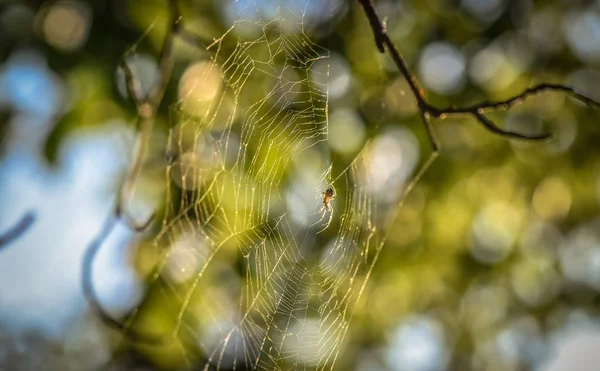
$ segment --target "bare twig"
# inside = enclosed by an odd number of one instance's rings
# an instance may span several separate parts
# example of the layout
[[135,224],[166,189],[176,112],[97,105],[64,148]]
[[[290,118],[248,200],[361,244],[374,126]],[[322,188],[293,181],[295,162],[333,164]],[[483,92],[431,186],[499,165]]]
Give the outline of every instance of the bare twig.
[[35,220],[35,214],[32,210],[23,215],[19,222],[6,231],[0,235],[0,249],[8,245],[13,242],[24,234],[33,224]]
[[123,216],[128,225],[134,230],[139,231],[144,230],[151,222],[154,217],[154,213],[142,224],[137,224],[125,209],[133,197],[135,183],[139,177],[146,154],[156,117],[157,112],[162,102],[172,71],[174,63],[173,48],[175,36],[180,29],[181,15],[178,0],[168,0],[170,13],[170,26],[165,34],[162,48],[160,53],[159,62],[158,80],[152,87],[146,99],[137,96],[140,86],[140,82],[124,58],[120,64],[124,72],[127,92],[130,98],[135,105],[138,116],[138,134],[134,148],[132,164],[128,170],[120,191],[115,214],[119,217]]
[[85,253],[82,269],[82,284],[84,294],[88,302],[103,322],[116,330],[127,334],[128,338],[135,341],[158,345],[166,343],[167,336],[153,336],[146,334],[141,334],[130,330],[128,321],[120,321],[116,319],[111,315],[102,307],[94,289],[92,271],[93,273],[93,263],[99,250],[112,231],[113,231],[119,219],[115,216],[111,216],[105,222],[100,233],[92,242]]
[[414,75],[409,69],[400,53],[387,34],[383,23],[377,14],[372,0],[358,0],[364,10],[372,29],[376,44],[380,52],[384,53],[386,48],[400,72],[406,79],[413,94],[417,101],[420,116],[424,123],[435,154],[439,149],[439,145],[431,126],[429,117],[444,119],[452,115],[470,115],[492,133],[512,139],[531,140],[544,140],[550,138],[550,134],[531,135],[509,131],[500,128],[484,115],[485,110],[506,110],[522,102],[529,97],[545,91],[554,91],[563,92],[587,105],[600,107],[600,102],[575,91],[573,88],[558,84],[543,83],[527,89],[523,92],[504,101],[492,102],[487,101],[472,106],[439,108],[434,106],[427,100]]
[[482,110],[495,109],[505,110],[521,103],[530,96],[536,95],[546,91],[553,91],[564,92],[576,99],[587,105],[600,108],[600,102],[590,98],[580,93],[576,92],[573,88],[558,84],[542,83],[532,87],[531,87],[519,94],[503,101],[493,102],[486,101],[478,104],[461,108],[451,107],[444,109],[444,113],[464,113],[481,112]]
[[[170,26],[165,34],[163,43],[159,58],[158,80],[151,88],[147,98],[138,97],[141,83],[126,60],[127,55],[121,60],[120,65],[124,72],[127,92],[136,109],[138,117],[138,134],[134,148],[132,163],[127,172],[118,194],[114,212],[107,219],[101,231],[88,248],[84,257],[82,275],[82,283],[85,296],[92,307],[104,322],[123,333],[127,332],[128,338],[137,341],[153,344],[161,344],[168,340],[168,336],[154,337],[130,332],[130,323],[117,320],[110,314],[103,309],[93,287],[92,272],[93,263],[97,253],[106,239],[114,229],[118,220],[122,220],[133,230],[139,232],[146,230],[154,218],[155,212],[143,223],[138,223],[126,210],[133,196],[135,183],[139,177],[146,154],[158,110],[163,100],[172,72],[174,64],[173,48],[175,39],[181,28],[181,15],[178,0],[167,0],[169,5],[170,19]],[[136,315],[134,311],[130,317]]]
[[120,61],[119,65],[123,70],[125,78],[127,93],[129,97],[137,108],[141,106],[142,102],[140,100],[137,96],[139,90],[141,90],[140,79],[136,78],[131,68],[127,62],[126,58],[129,54],[128,52]]

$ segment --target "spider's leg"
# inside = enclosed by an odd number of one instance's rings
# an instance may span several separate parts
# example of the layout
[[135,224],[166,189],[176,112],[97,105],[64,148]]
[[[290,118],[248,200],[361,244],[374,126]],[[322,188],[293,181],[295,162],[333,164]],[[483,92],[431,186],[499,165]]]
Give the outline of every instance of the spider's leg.
[[326,205],[325,205],[317,212],[310,215],[314,215],[321,214],[321,216],[316,222],[312,223],[309,227],[310,228],[322,222],[328,210],[326,207]]
[[318,211],[309,215],[313,216],[311,215],[316,215],[322,213],[322,212],[325,213],[328,209],[326,204],[324,204],[319,211]]
[[325,210],[326,212],[325,207],[322,207],[321,209],[314,213],[310,214],[311,216],[320,214]]
[[[334,209],[333,211],[333,207],[330,203],[329,207],[330,215],[328,220],[324,227],[319,231],[316,233],[318,234],[322,232],[329,227],[332,221],[333,215]],[[323,214],[323,218],[325,215],[326,214]]]

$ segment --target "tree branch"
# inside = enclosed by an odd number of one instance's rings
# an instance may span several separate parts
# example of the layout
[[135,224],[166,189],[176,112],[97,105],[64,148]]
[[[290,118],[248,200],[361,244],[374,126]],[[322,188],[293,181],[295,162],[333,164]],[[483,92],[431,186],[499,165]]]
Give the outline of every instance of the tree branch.
[[140,83],[140,79],[136,78],[130,66],[126,61],[127,54],[120,60],[119,65],[123,70],[124,73],[127,93],[130,98],[136,107],[136,110],[138,110],[142,103],[140,99],[137,95],[141,88]]
[[133,197],[135,183],[139,177],[146,154],[158,110],[161,104],[169,82],[174,64],[173,47],[175,38],[180,29],[181,15],[178,0],[168,0],[170,15],[170,26],[165,35],[159,59],[158,81],[152,86],[147,98],[143,99],[137,96],[141,84],[124,57],[119,64],[123,69],[125,77],[127,91],[130,98],[135,105],[138,116],[138,134],[134,147],[132,163],[126,174],[125,179],[121,187],[115,213],[119,217],[123,217],[131,229],[138,231],[143,231],[150,225],[154,217],[154,213],[143,223],[137,223],[131,215],[125,209]]
[[600,108],[600,102],[597,101],[575,91],[573,88],[558,84],[542,83],[532,87],[531,87],[519,94],[503,101],[493,102],[487,101],[474,105],[461,108],[449,107],[443,110],[446,113],[468,113],[490,109],[497,109],[504,110],[509,109],[523,102],[529,97],[547,91],[554,91],[567,93],[568,95],[581,102],[589,106]]
[[168,339],[168,336],[154,336],[132,332],[127,321],[120,321],[116,319],[101,306],[100,301],[96,294],[93,283],[93,264],[100,249],[105,241],[115,228],[118,221],[117,217],[111,215],[105,222],[100,233],[92,242],[85,252],[82,269],[81,277],[84,295],[92,308],[98,315],[103,322],[116,330],[126,334],[129,339],[139,342],[156,345],[165,344]]
[[[147,98],[138,97],[141,82],[127,62],[125,55],[120,64],[124,72],[127,92],[135,106],[138,117],[138,135],[134,146],[132,163],[127,172],[119,192],[113,213],[107,218],[105,223],[98,235],[88,247],[84,256],[82,274],[82,283],[84,294],[93,309],[105,323],[127,335],[129,339],[150,344],[164,344],[170,336],[161,336],[157,337],[131,332],[129,320],[120,321],[104,310],[95,292],[92,279],[93,263],[98,252],[105,241],[114,229],[119,219],[123,220],[133,231],[140,232],[146,230],[156,216],[154,212],[144,223],[138,223],[126,210],[133,196],[135,183],[139,177],[149,144],[157,114],[164,97],[174,66],[173,48],[175,39],[180,32],[182,19],[178,0],[168,0],[170,26],[165,34],[159,58],[158,80],[151,88]],[[131,319],[135,317],[135,309],[128,318]]]
[[28,211],[20,220],[20,221],[2,234],[0,236],[0,249],[8,245],[13,242],[27,232],[34,222],[36,217],[34,211]]
[[368,19],[378,48],[381,53],[385,52],[384,45],[399,71],[406,79],[413,94],[417,101],[420,116],[424,123],[430,139],[434,152],[438,152],[439,146],[429,120],[429,116],[444,119],[452,115],[463,114],[470,115],[492,133],[512,139],[531,140],[544,140],[550,138],[551,134],[530,135],[501,129],[482,114],[487,110],[506,110],[521,103],[529,97],[545,91],[555,91],[562,92],[587,105],[600,108],[600,102],[577,92],[572,88],[564,85],[545,83],[529,88],[517,95],[503,101],[494,102],[486,101],[472,106],[439,108],[428,102],[414,75],[409,69],[400,53],[387,34],[385,26],[377,14],[372,0],[358,0],[362,6]]

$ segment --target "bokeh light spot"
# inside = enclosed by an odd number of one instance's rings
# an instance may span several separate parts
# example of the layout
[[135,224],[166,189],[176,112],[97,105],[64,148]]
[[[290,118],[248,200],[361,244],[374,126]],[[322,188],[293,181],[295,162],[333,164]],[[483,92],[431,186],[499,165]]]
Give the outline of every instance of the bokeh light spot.
[[522,217],[518,210],[510,204],[496,202],[488,205],[482,208],[475,218],[473,225],[473,229],[470,250],[474,258],[481,262],[490,264],[497,263],[504,260],[512,250],[515,241],[521,225]]
[[558,220],[566,217],[571,207],[572,199],[570,188],[561,178],[555,177],[550,177],[543,180],[537,187],[533,195],[532,204],[533,208],[542,219],[549,220]]
[[462,0],[462,5],[471,15],[475,17],[479,20],[488,23],[492,22],[500,16],[504,10],[506,6],[506,0]]
[[170,249],[170,253],[165,268],[165,277],[175,284],[179,284],[183,283],[191,278],[196,276],[199,268],[205,263],[208,251],[204,242],[191,233],[187,233],[179,236]]
[[417,316],[406,320],[398,327],[388,350],[387,357],[388,364],[392,370],[403,370],[424,371],[441,370],[445,368],[447,356],[444,328],[438,321],[432,318]]
[[220,93],[223,82],[220,71],[216,65],[210,61],[200,61],[189,67],[182,76],[179,86],[179,95],[183,109],[189,114],[198,115],[204,115],[209,108],[214,98]]
[[583,11],[573,11],[566,16],[563,21],[563,30],[571,48],[576,55],[584,62],[597,62],[600,58],[600,15],[591,9]]
[[435,42],[427,46],[422,53],[419,60],[419,74],[426,85],[436,92],[442,94],[456,93],[463,88],[465,82],[466,64],[465,58],[461,52],[451,44],[439,42]]
[[328,133],[329,141],[331,148],[341,153],[345,153],[346,154],[355,152],[361,145],[364,142],[366,133],[364,124],[358,115],[353,111],[346,109],[336,110],[331,116],[330,115]]
[[88,31],[90,27],[90,20],[91,13],[85,4],[71,1],[59,1],[48,8],[43,19],[42,30],[44,37],[48,43],[56,48],[67,51],[75,50],[84,45],[88,37]]

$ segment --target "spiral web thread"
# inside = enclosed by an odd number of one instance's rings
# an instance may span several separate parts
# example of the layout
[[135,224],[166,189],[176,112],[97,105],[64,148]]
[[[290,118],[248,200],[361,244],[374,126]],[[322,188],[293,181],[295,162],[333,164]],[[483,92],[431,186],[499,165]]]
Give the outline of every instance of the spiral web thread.
[[[315,68],[316,62],[329,57],[328,50],[312,42],[304,28],[307,9],[315,4],[287,1],[284,7],[281,3],[273,20],[262,20],[257,9],[244,10],[254,18],[236,21],[231,28],[204,51],[195,77],[171,109],[173,128],[169,135],[169,153],[175,159],[166,171],[166,202],[161,231],[153,241],[158,254],[156,267],[149,279],[146,298],[130,320],[130,327],[142,326],[149,321],[173,335],[191,365],[203,360],[206,369],[332,369],[342,349],[352,315],[382,246],[390,218],[402,196],[400,191],[382,192],[372,159],[372,141],[368,141],[356,156],[336,174],[328,159],[328,89],[323,72]],[[336,190],[333,216],[328,209],[323,217],[323,191],[330,186]],[[203,91],[207,80],[219,87],[214,95]],[[266,85],[265,94],[255,88]]]

